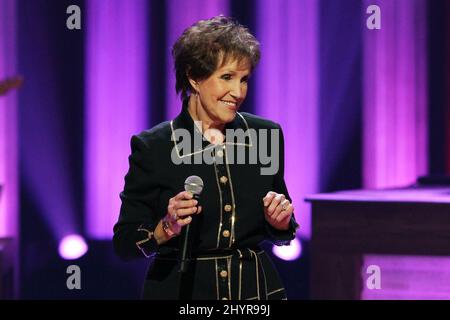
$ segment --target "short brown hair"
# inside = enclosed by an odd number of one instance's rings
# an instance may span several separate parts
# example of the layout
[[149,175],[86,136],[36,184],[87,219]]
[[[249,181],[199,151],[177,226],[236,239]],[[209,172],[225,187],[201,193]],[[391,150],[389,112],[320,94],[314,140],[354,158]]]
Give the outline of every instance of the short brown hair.
[[185,99],[192,90],[188,76],[196,80],[200,80],[208,78],[219,67],[219,63],[225,64],[231,58],[240,61],[247,58],[253,71],[260,59],[260,50],[259,43],[246,27],[242,26],[232,18],[220,15],[207,20],[200,20],[185,30],[175,43],[172,49],[176,79],[176,90],[177,94],[181,92],[181,98]]

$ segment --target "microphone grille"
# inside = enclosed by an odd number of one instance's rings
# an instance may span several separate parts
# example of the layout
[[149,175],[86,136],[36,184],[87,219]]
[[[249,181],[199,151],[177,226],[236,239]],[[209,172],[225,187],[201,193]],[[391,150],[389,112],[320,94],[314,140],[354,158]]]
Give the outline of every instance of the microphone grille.
[[199,195],[202,191],[204,184],[203,186],[203,181],[200,177],[193,175],[194,176],[189,176],[185,181],[185,190],[195,195]]

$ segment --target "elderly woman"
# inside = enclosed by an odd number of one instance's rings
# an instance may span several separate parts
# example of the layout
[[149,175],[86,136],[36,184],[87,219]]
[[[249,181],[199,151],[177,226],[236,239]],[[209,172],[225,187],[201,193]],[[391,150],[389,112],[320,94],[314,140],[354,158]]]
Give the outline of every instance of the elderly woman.
[[[118,255],[124,259],[150,257],[151,261],[144,287],[143,297],[147,299],[286,299],[286,292],[268,256],[258,245],[265,239],[279,245],[288,244],[295,236],[296,224],[293,213],[293,207],[284,180],[283,136],[279,125],[269,120],[238,111],[247,94],[249,77],[260,59],[259,43],[247,29],[230,18],[219,16],[208,20],[199,21],[184,31],[173,47],[177,93],[181,93],[182,105],[181,113],[174,119],[132,137],[131,142],[130,168],[126,176],[119,219],[114,228],[114,246]],[[190,240],[193,247],[187,272],[179,273],[180,247],[183,243],[180,233],[195,220],[196,222],[195,237]],[[270,150],[274,150],[277,170],[270,174],[263,174],[261,161],[249,161],[262,140]],[[202,178],[204,186],[199,199],[194,199],[192,193],[184,190],[185,178],[194,175]],[[259,139],[257,133],[265,129],[273,139]],[[228,132],[243,133],[241,141],[229,138]],[[233,161],[232,155],[246,155],[247,161]],[[212,158],[212,164],[201,157],[207,153]],[[186,141],[186,135],[180,133],[189,133],[193,140]],[[200,136],[199,144],[192,143]]]

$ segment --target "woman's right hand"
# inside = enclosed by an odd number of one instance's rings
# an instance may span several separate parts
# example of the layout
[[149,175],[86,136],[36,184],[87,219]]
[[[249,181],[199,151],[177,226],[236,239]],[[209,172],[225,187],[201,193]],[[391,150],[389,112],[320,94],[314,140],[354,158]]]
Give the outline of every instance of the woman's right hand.
[[165,218],[169,225],[170,231],[175,235],[179,235],[182,228],[192,222],[191,214],[198,214],[202,212],[202,207],[198,205],[198,211],[197,208],[198,201],[193,198],[193,194],[186,191],[182,191],[174,197],[169,199],[169,201],[167,209],[167,213]]

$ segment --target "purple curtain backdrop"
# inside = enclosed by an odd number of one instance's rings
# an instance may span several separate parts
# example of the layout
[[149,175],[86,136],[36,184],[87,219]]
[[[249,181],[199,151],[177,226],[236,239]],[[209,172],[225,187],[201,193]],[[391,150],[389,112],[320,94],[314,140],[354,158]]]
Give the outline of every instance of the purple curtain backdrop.
[[[18,141],[17,120],[17,96],[15,92],[11,92],[6,96],[0,98],[0,184],[3,188],[0,194],[0,238],[7,237],[15,237],[17,234],[18,220],[18,154],[17,145]],[[17,54],[16,47],[16,0],[2,0],[0,3],[0,80],[15,75],[17,62],[16,59]]]
[[130,153],[130,136],[146,128],[147,120],[147,90],[148,86],[147,69],[147,1],[143,0],[124,1],[120,0],[91,0],[86,2],[86,63],[85,74],[86,96],[85,104],[86,116],[85,169],[86,191],[86,225],[88,234],[95,239],[111,239],[113,225],[117,220],[120,204],[119,194],[124,184],[124,176],[129,168],[126,155]]
[[[426,174],[428,169],[427,104],[427,44],[426,39],[427,13],[425,0],[365,0],[365,9],[370,5],[378,5],[381,10],[381,30],[366,29],[364,33],[364,127],[364,167],[363,174],[365,188],[382,188],[408,185],[415,182],[417,177]],[[371,289],[363,283],[362,299],[447,299],[449,290],[442,280],[448,278],[449,258],[420,256],[369,255],[364,257],[364,265],[361,276],[363,281],[369,277],[366,271],[369,266],[378,266],[382,272],[380,290]]]
[[426,174],[427,170],[427,113],[426,109],[427,83],[426,10],[426,0],[365,0],[365,9],[370,5],[378,5],[381,9],[381,30],[366,29],[364,33],[364,126],[364,186],[368,188],[378,188],[407,185],[414,182],[418,176]]
[[[7,281],[5,273],[11,266],[13,270],[13,282],[11,297],[18,297],[19,289],[19,225],[19,188],[18,141],[18,97],[16,92],[9,92],[6,96],[0,97],[0,186],[2,186],[0,193],[0,239],[5,238],[13,238],[12,249],[6,250],[13,253],[10,257],[2,255],[4,267],[3,278]],[[2,0],[0,3],[0,81],[10,76],[14,76],[17,71],[17,5],[16,0]]]
[[260,65],[256,72],[256,94],[255,113],[280,123],[284,131],[285,143],[285,178],[295,209],[296,217],[300,224],[299,234],[304,237],[310,238],[310,216],[309,205],[305,204],[303,199],[306,194],[317,192],[318,170],[318,129],[317,125],[318,107],[318,41],[319,35],[318,6],[319,2],[315,0],[262,0],[257,2],[257,36],[261,43],[262,56]]

